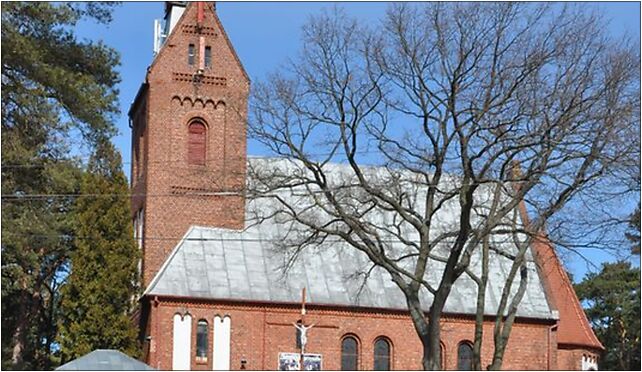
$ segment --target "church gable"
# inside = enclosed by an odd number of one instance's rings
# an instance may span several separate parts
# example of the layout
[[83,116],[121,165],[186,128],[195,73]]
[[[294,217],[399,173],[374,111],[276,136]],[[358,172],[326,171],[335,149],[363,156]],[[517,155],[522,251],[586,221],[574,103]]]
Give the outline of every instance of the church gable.
[[[167,13],[165,21],[165,33],[159,51],[149,69],[151,79],[170,79],[177,82],[192,82],[197,81],[204,85],[208,85],[224,87],[228,85],[249,85],[249,78],[238,57],[216,13],[216,7],[214,3],[208,2],[189,2],[185,5],[175,2],[169,2]],[[181,12],[179,18],[177,12]]]

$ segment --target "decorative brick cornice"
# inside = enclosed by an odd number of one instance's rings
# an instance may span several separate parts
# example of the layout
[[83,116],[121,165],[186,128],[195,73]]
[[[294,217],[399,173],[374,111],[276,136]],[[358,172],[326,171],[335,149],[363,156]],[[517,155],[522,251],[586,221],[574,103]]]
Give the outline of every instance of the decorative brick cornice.
[[218,35],[215,29],[211,27],[203,26],[199,27],[196,25],[186,24],[181,26],[181,31],[186,34],[196,34],[210,36],[218,36]]
[[176,195],[199,196],[243,196],[243,190],[235,188],[231,189],[229,188],[225,189],[217,188],[205,188],[182,186],[172,185],[170,188],[171,194]]
[[200,96],[186,96],[174,95],[171,99],[172,104],[176,104],[182,106],[198,109],[217,109],[220,107],[224,107],[227,105],[223,99],[215,99],[210,97]]
[[200,83],[208,85],[220,86],[223,87],[227,86],[227,80],[225,77],[221,77],[209,75],[197,74],[191,73],[173,72],[172,76],[174,81],[181,82]]
[[[288,302],[274,302],[252,301],[221,299],[211,299],[175,296],[165,296],[158,296],[160,302],[172,306],[185,306],[185,304],[199,308],[210,308],[214,306],[223,306],[239,310],[256,311],[262,311],[268,307],[272,313],[290,313],[300,311],[300,303]],[[381,308],[370,308],[355,306],[347,306],[328,304],[306,304],[306,309],[318,315],[341,315],[355,317],[362,317],[388,319],[404,319],[409,318],[409,313],[405,310],[401,310]],[[445,313],[442,317],[443,322],[475,323],[475,314],[470,314]],[[521,317],[517,317],[515,322],[521,324],[539,325],[546,324],[548,325],[557,323],[555,319],[538,319]],[[483,321],[495,321],[495,316],[485,315]]]

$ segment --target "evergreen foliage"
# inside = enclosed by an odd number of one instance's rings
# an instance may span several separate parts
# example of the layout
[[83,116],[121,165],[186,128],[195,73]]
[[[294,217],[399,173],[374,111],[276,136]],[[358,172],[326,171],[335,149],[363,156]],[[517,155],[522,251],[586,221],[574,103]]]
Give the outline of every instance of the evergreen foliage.
[[583,281],[575,286],[578,297],[586,304],[585,311],[598,337],[606,349],[599,362],[599,370],[640,370],[640,269],[631,267],[629,262],[621,261],[619,262],[603,264],[601,272],[588,274]]
[[61,322],[59,339],[64,362],[79,357],[96,349],[117,349],[135,357],[138,355],[137,332],[136,324],[130,319],[137,295],[139,249],[133,238],[127,180],[121,168],[120,156],[109,141],[98,145],[96,153],[90,161],[89,167],[82,180],[81,194],[98,194],[102,197],[78,198],[74,228],[76,250],[71,256],[72,268],[68,281],[62,288]]
[[118,112],[115,87],[120,78],[115,69],[119,62],[118,53],[102,44],[77,40],[72,29],[82,18],[104,23],[109,22],[112,4],[88,3],[2,2],[1,7],[2,81],[2,369],[50,369],[57,363],[52,353],[57,327],[59,286],[64,279],[69,256],[73,248],[73,230],[71,216],[74,198],[47,196],[53,194],[73,194],[79,191],[81,170],[79,162],[70,157],[69,153],[78,153],[78,141],[91,150],[96,143],[116,133],[112,118]]
[[632,254],[640,255],[640,251],[641,245],[640,246],[641,238],[640,233],[641,223],[640,203],[635,211],[630,215],[629,220],[629,231],[625,234],[627,239],[632,243],[631,250]]

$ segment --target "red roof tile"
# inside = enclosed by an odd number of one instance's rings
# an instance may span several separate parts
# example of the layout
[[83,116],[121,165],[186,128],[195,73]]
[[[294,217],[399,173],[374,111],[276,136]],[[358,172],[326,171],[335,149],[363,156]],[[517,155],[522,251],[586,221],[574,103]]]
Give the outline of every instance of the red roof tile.
[[[559,325],[557,334],[558,345],[587,347],[592,349],[605,350],[593,331],[583,310],[569,278],[555,251],[553,244],[547,239],[546,234],[542,233],[533,241],[532,246],[536,262],[544,289],[551,308],[559,312]],[[520,212],[523,224],[529,224],[529,218],[523,201],[520,206]]]
[[534,241],[532,246],[534,250],[538,267],[551,307],[559,311],[558,344],[588,347],[594,349],[604,350],[603,346],[594,334],[568,276],[555,252],[553,245],[544,237],[540,237]]

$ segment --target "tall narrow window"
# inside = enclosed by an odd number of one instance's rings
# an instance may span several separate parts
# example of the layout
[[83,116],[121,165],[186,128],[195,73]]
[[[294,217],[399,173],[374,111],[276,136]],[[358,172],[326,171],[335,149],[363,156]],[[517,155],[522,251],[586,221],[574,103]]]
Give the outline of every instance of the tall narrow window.
[[390,349],[391,349],[389,341],[384,338],[380,338],[376,340],[374,347],[374,370],[390,370]]
[[138,181],[141,172],[140,171],[141,164],[140,159],[141,155],[140,146],[142,138],[141,137],[138,133],[142,129],[138,128],[140,127],[134,126],[134,133],[138,134],[136,135],[135,135],[133,140],[134,148],[134,157],[135,161],[134,163],[135,173],[135,177],[134,181]]
[[[141,207],[136,213],[134,220],[134,238],[137,243],[140,250],[144,249],[143,248],[143,241],[144,235],[143,237],[144,227],[144,211]],[[142,271],[142,254],[138,260],[137,268],[139,275]]]
[[467,342],[461,342],[458,347],[458,355],[457,370],[472,370],[472,364],[473,350],[471,345]]
[[194,65],[195,61],[195,45],[193,44],[189,44],[188,49],[188,64],[190,65]]
[[197,361],[206,361],[208,352],[208,322],[202,319],[197,322],[196,341],[196,355]]
[[202,122],[198,121],[194,121],[189,125],[188,130],[188,163],[196,165],[205,165],[206,147],[206,127]]
[[343,339],[341,347],[341,370],[358,370],[358,344],[355,338],[351,336],[348,336]]
[[207,67],[211,66],[211,48],[210,46],[206,46],[204,50],[204,63],[205,67]]
[[135,232],[136,238],[139,247],[142,251],[143,245],[144,222],[144,217],[143,208],[140,208],[136,214],[137,223],[136,224],[137,231]]

